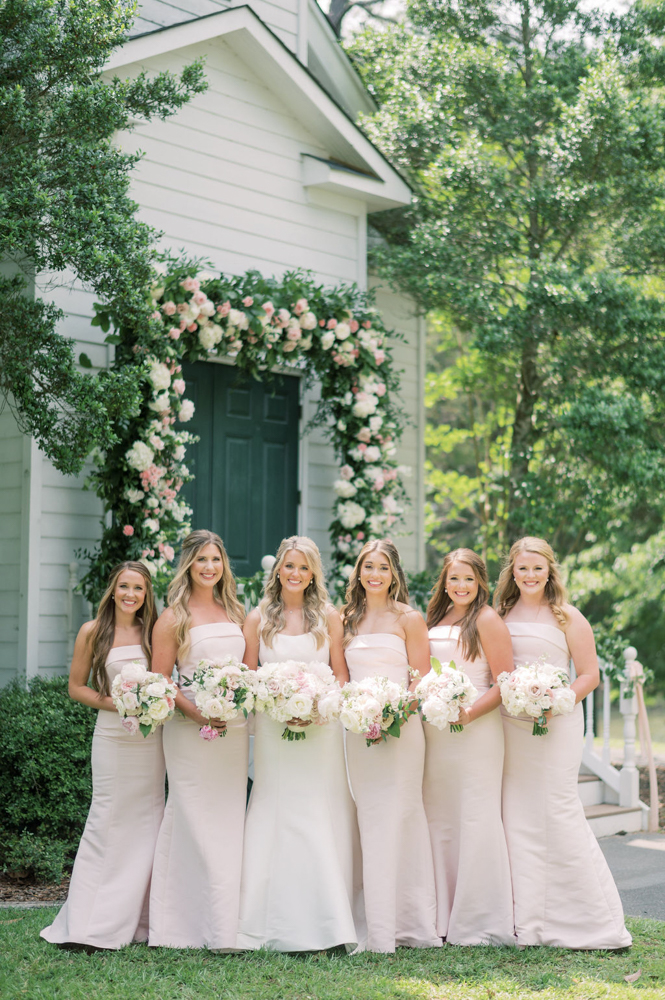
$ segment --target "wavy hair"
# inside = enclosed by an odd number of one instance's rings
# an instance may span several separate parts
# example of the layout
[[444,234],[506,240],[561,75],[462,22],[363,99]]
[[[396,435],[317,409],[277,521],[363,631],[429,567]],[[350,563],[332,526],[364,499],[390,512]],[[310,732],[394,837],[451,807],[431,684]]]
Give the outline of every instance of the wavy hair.
[[231,622],[242,626],[245,616],[245,611],[236,594],[236,584],[222,539],[219,535],[206,529],[198,529],[190,533],[183,541],[179,560],[175,575],[168,589],[168,603],[175,615],[175,636],[178,648],[177,656],[180,663],[186,658],[190,645],[191,614],[189,610],[189,601],[192,591],[190,568],[203,548],[209,544],[215,545],[220,552],[222,560],[222,576],[213,589],[213,595],[216,602],[223,608]]
[[145,584],[145,595],[143,604],[136,612],[136,617],[141,623],[141,646],[150,667],[152,661],[150,645],[153,627],[157,617],[151,577],[145,565],[136,561],[125,561],[115,566],[111,572],[107,587],[100,601],[94,624],[87,637],[86,644],[92,651],[92,662],[91,685],[101,696],[109,696],[110,690],[106,668],[106,662],[109,652],[113,645],[115,629],[115,613],[114,592],[120,575],[125,571],[130,570],[138,573],[143,577]]
[[294,535],[282,540],[276,554],[276,559],[264,590],[264,595],[258,606],[261,618],[260,637],[268,648],[271,648],[274,636],[285,628],[286,622],[281,583],[279,573],[288,552],[294,550],[302,553],[313,576],[303,595],[303,618],[306,633],[311,633],[315,640],[317,650],[321,648],[328,637],[326,606],[330,603],[324,580],[324,574],[320,552],[314,541],[305,536]]
[[392,578],[388,594],[388,603],[394,605],[398,602],[408,603],[409,598],[407,581],[400,560],[399,553],[394,543],[389,539],[375,539],[367,542],[359,554],[350,576],[345,595],[345,602],[341,610],[341,615],[344,623],[345,645],[357,634],[358,626],[366,611],[366,592],[360,581],[360,572],[365,559],[371,553],[377,551],[385,556],[390,566]]
[[520,596],[519,588],[514,578],[514,567],[519,555],[526,551],[540,556],[547,561],[549,576],[545,589],[545,597],[554,616],[561,626],[565,627],[569,620],[563,606],[568,600],[567,592],[562,580],[559,566],[552,548],[546,540],[537,537],[527,536],[518,540],[512,545],[498,581],[494,598],[494,605],[500,617],[504,618],[517,602]]
[[478,587],[478,593],[458,623],[460,630],[460,638],[463,655],[469,660],[474,660],[481,656],[482,652],[477,623],[478,616],[483,607],[489,603],[489,583],[487,569],[483,559],[469,548],[459,548],[447,554],[444,559],[442,568],[428,605],[426,619],[428,628],[434,627],[445,615],[454,603],[446,591],[447,575],[454,562],[458,561],[470,566]]

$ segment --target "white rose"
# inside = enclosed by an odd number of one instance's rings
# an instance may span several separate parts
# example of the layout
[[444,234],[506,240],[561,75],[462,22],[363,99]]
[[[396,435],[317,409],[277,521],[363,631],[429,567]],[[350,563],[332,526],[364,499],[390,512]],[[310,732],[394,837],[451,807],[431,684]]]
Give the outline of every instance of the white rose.
[[157,499],[153,497],[149,497],[146,501],[146,506],[151,509],[155,509],[160,505]]
[[194,403],[190,400],[186,399],[181,401],[178,417],[181,422],[188,422],[193,417],[195,410]]
[[383,423],[383,417],[380,415],[376,415],[371,417],[370,416],[369,425],[370,430],[373,434],[379,431]]
[[156,412],[162,412],[170,408],[170,402],[168,392],[164,392],[156,396],[154,400],[148,404],[150,409]]
[[171,375],[168,367],[164,364],[159,362],[155,359],[151,359],[151,366],[148,375],[149,380],[157,392],[168,389],[171,384]]
[[210,317],[215,314],[215,304],[208,299],[199,306],[200,314]]
[[299,323],[301,328],[305,330],[311,330],[315,328],[317,324],[317,320],[315,315],[309,311],[301,315]]
[[213,350],[217,343],[219,342],[215,335],[214,330],[212,325],[199,327],[198,338],[199,342],[204,349],[209,351]]
[[155,721],[161,721],[167,718],[169,714],[169,707],[165,700],[159,700],[151,705],[148,713],[150,718]]
[[166,693],[166,685],[164,681],[154,681],[145,687],[145,694],[150,697],[163,698]]
[[384,516],[377,514],[373,514],[368,519],[369,530],[372,535],[382,535],[385,522]]
[[156,534],[160,531],[160,524],[158,520],[154,518],[149,518],[145,520],[144,525],[146,529],[149,533]]
[[324,350],[327,350],[332,347],[332,346],[335,341],[335,333],[332,331],[328,331],[321,337],[321,345]]
[[139,703],[136,694],[133,692],[125,692],[122,697],[122,702],[124,709],[130,712],[138,709]]
[[295,717],[303,719],[311,714],[313,706],[312,698],[299,692],[290,697],[285,706],[285,711],[288,712],[288,718]]
[[152,448],[157,451],[160,451],[164,449],[164,442],[161,437],[155,434],[152,434],[149,439],[149,443]]
[[365,392],[359,392],[356,396],[355,402],[352,409],[353,414],[361,418],[369,417],[376,411],[378,404],[378,396]]
[[340,479],[335,481],[334,485],[334,489],[338,496],[344,499],[348,499],[352,497],[357,493],[357,489],[349,480]]
[[369,463],[375,463],[381,461],[381,451],[378,447],[374,446],[369,446],[364,452],[363,456],[365,461]]
[[346,323],[342,322],[337,324],[335,331],[335,335],[337,340],[342,341],[346,340],[350,335],[351,331],[349,325]]
[[143,499],[145,495],[143,491],[138,489],[132,488],[128,488],[125,492],[125,497],[130,503],[135,504],[139,502]]
[[348,529],[355,527],[363,522],[366,516],[366,510],[360,505],[352,501],[348,501],[337,506],[337,516],[344,527]]
[[154,463],[154,453],[148,445],[141,441],[137,441],[126,453],[125,457],[130,467],[140,472],[148,469]]

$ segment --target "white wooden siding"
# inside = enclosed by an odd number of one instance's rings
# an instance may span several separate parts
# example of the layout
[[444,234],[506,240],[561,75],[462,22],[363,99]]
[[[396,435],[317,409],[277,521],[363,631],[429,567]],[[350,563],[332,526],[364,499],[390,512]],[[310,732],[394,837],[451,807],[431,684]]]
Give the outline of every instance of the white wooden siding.
[[139,6],[137,16],[131,31],[132,37],[140,34],[219,12],[234,6],[250,6],[290,50],[296,53],[298,49],[298,0],[250,0],[249,4],[240,0],[168,0],[144,0]]
[[9,409],[6,405],[0,415],[0,499],[0,686],[16,675],[18,669],[21,547],[21,512],[23,496],[23,438]]

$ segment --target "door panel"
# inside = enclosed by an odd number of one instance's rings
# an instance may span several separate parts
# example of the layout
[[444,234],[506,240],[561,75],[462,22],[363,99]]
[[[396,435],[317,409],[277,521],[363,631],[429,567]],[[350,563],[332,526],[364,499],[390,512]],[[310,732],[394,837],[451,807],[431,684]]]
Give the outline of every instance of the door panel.
[[255,381],[240,382],[236,369],[230,366],[202,362],[184,367],[183,374],[187,384],[186,396],[195,402],[195,414],[188,428],[202,440],[189,448],[187,461],[196,478],[183,489],[183,495],[194,511],[192,522],[193,528],[209,528],[220,534],[225,542],[235,573],[247,576],[259,570],[262,555],[275,553],[281,539],[297,531],[299,379],[282,375],[267,388]]

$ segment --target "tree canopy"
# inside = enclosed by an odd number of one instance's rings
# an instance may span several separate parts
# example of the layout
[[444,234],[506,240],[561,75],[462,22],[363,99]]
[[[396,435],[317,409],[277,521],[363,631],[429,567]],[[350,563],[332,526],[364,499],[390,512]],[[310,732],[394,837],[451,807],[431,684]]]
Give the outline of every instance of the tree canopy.
[[[454,475],[456,457],[473,483],[466,506],[461,488],[456,511],[495,552],[524,532],[549,536],[562,552],[576,549],[591,531],[599,538],[632,505],[659,504],[665,483],[665,299],[662,275],[665,258],[665,56],[657,38],[665,26],[665,3],[636,4],[625,16],[607,15],[575,0],[410,0],[406,22],[390,28],[368,28],[350,44],[350,52],[381,109],[362,123],[372,138],[413,183],[418,194],[411,209],[375,217],[383,239],[374,256],[380,272],[438,315],[455,358],[430,380],[430,402],[449,408],[455,396],[454,420],[439,433],[439,445],[448,455],[446,476]],[[438,486],[451,493],[451,478]]]
[[4,265],[0,283],[4,319],[0,333],[0,392],[8,399],[23,430],[35,436],[43,450],[64,473],[78,472],[92,446],[114,441],[116,418],[137,406],[139,388],[134,376],[108,372],[94,377],[77,371],[72,345],[57,329],[63,313],[33,294],[35,275],[39,287],[48,287],[49,281],[78,280],[108,303],[115,303],[132,326],[148,323],[151,309],[149,294],[156,233],[136,217],[136,206],[129,196],[131,170],[141,154],[126,154],[112,141],[116,132],[130,130],[138,121],[171,115],[206,87],[201,64],[194,63],[177,76],[167,73],[108,80],[101,75],[112,50],[125,41],[135,13],[135,3],[121,0],[6,0],[0,7],[0,260]]

